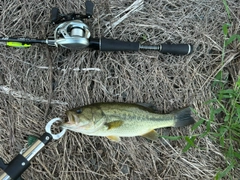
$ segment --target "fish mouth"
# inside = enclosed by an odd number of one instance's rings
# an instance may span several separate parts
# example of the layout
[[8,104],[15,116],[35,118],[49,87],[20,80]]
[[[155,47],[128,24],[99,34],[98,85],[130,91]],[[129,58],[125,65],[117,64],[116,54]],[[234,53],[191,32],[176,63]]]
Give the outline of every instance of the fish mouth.
[[75,120],[74,115],[69,112],[65,113],[67,114],[67,118],[65,120],[64,124],[74,124],[75,122]]

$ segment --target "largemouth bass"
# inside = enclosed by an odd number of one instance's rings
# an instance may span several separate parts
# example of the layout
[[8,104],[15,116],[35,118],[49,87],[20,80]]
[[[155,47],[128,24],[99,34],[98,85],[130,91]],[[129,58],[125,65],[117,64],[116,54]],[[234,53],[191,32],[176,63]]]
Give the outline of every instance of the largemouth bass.
[[168,114],[159,114],[147,104],[140,104],[118,103],[97,103],[88,105],[70,110],[66,112],[69,121],[63,123],[61,126],[72,131],[79,132],[83,134],[94,136],[105,136],[109,139],[115,141],[120,141],[120,137],[125,137],[142,136],[152,140],[158,139],[159,135],[154,129],[158,128],[169,127],[181,127],[193,124],[195,122],[192,116],[190,108],[185,108],[175,112]]

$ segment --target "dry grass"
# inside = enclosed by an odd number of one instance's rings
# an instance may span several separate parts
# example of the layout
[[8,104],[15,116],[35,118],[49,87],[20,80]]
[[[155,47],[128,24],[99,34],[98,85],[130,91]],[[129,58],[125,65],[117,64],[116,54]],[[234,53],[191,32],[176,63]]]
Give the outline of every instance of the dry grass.
[[[1,47],[0,60],[0,69],[3,79],[0,88],[0,156],[7,162],[17,155],[27,142],[26,137],[31,134],[43,134],[46,123],[52,118],[57,117],[64,117],[65,110],[77,106],[98,102],[148,102],[156,105],[160,111],[165,113],[191,104],[206,119],[209,115],[209,108],[203,103],[214,95],[210,85],[216,73],[222,68],[229,73],[229,84],[240,74],[240,63],[239,45],[235,41],[227,50],[223,68],[221,65],[221,53],[223,41],[222,24],[228,21],[222,1],[192,0],[176,1],[172,0],[144,1],[143,7],[139,7],[142,1],[111,1],[107,0],[95,1],[95,8],[94,19],[86,21],[91,28],[92,35],[96,37],[103,36],[116,39],[136,41],[142,40],[141,36],[146,36],[148,44],[159,44],[163,42],[182,43],[193,43],[195,48],[193,55],[181,56],[162,55],[157,52],[103,52],[87,50],[79,51],[71,51],[64,49],[49,48],[43,45],[35,45],[28,49],[20,49]],[[226,167],[219,146],[207,138],[197,139],[197,144],[200,148],[191,150],[186,153],[180,153],[185,144],[184,140],[174,141],[160,140],[156,142],[151,142],[141,137],[131,138],[124,138],[120,144],[109,142],[106,138],[86,136],[69,131],[61,140],[52,142],[32,161],[32,166],[22,175],[26,179],[189,179],[213,179],[218,169]],[[23,36],[44,38],[48,34],[52,34],[54,27],[49,24],[49,12],[52,7],[57,6],[62,13],[77,12],[84,12],[84,1],[40,1],[32,0],[24,1],[12,0],[0,2],[0,35],[5,36]],[[235,34],[239,33],[240,26],[239,1],[228,1],[232,16],[233,25],[229,32]],[[175,129],[160,129],[159,133],[167,133],[171,135],[191,135],[190,127]],[[236,169],[236,178],[240,177],[240,170]],[[96,70],[81,70],[84,68],[99,68]],[[204,127],[199,127],[199,133],[204,132]],[[131,6],[134,2],[139,5]]]

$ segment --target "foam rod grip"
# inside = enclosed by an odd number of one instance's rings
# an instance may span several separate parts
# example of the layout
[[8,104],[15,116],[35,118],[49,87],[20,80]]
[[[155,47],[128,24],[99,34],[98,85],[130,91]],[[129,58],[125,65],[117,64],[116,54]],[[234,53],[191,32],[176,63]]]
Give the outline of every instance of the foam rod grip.
[[164,54],[168,54],[169,52],[169,54],[180,55],[188,55],[192,53],[193,51],[193,46],[189,44],[161,44],[160,47],[160,52]]
[[100,43],[100,48],[98,48],[102,51],[138,51],[139,49],[139,43],[137,42],[130,42],[117,40],[101,38]]

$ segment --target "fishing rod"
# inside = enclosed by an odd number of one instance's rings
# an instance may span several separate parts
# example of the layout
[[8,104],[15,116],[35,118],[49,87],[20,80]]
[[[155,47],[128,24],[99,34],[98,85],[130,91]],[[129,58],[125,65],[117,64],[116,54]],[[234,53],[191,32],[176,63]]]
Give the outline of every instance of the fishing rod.
[[52,8],[51,13],[50,20],[53,25],[58,25],[55,30],[52,37],[48,37],[47,39],[41,39],[18,37],[0,37],[0,44],[13,47],[29,47],[35,43],[45,44],[56,47],[60,46],[67,49],[78,50],[86,48],[90,48],[94,50],[107,51],[131,51],[152,50],[156,50],[164,54],[185,55],[191,54],[193,50],[193,46],[190,44],[171,44],[149,45],[144,45],[137,42],[122,41],[120,40],[101,38],[93,38],[90,31],[88,26],[84,23],[84,19],[88,19],[92,18],[94,5],[90,0],[87,0],[85,4],[86,8],[86,14],[84,15],[76,13],[65,14],[61,14],[58,8]]

